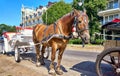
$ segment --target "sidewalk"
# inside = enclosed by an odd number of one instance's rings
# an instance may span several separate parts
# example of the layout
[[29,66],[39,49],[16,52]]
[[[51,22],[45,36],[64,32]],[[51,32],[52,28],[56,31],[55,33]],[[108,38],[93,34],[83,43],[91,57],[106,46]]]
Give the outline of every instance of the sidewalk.
[[101,45],[85,45],[85,47],[82,47],[82,45],[78,45],[68,44],[66,49],[69,50],[84,51],[91,52],[102,52],[104,49],[105,48]]

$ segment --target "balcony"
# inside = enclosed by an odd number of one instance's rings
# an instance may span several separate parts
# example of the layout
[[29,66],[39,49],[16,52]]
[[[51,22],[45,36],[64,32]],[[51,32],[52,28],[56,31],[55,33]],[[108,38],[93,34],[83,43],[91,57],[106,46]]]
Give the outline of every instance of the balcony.
[[115,8],[113,9],[109,9],[102,11],[98,12],[98,15],[100,16],[109,15],[107,14],[112,14],[120,12],[120,8]]

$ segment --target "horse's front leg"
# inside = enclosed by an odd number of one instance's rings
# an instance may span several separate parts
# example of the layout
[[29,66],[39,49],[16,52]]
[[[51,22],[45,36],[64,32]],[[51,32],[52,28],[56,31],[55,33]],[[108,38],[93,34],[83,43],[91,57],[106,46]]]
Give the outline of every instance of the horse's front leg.
[[39,67],[40,65],[40,60],[39,62],[40,58],[40,45],[35,45],[36,53],[36,66]]
[[50,69],[49,72],[49,74],[56,75],[54,68],[54,62],[56,54],[57,46],[56,45],[52,45],[52,49],[51,56],[51,61],[49,69]]
[[59,48],[58,58],[58,62],[56,68],[56,72],[58,75],[62,75],[63,73],[63,72],[60,67],[61,62],[64,51],[66,47],[66,46]]

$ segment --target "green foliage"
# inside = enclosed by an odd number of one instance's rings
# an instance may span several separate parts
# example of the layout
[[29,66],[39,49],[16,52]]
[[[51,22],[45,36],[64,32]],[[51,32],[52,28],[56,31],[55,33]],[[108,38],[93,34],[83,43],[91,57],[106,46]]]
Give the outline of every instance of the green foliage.
[[[58,2],[49,7],[47,11],[46,10],[47,14],[45,12],[42,16],[43,22],[45,23],[49,25],[49,24],[53,23],[64,15],[71,11],[72,9],[71,5],[64,2],[64,0],[62,0]],[[46,22],[46,14],[47,16],[47,23]]]
[[82,44],[82,43],[81,39],[71,39],[69,42],[69,44]]
[[97,39],[93,42],[91,43],[93,44],[103,44],[104,40],[102,39]]
[[9,32],[15,32],[16,31],[15,26],[11,26],[4,24],[0,24],[0,35],[2,35],[2,33],[6,31]]
[[101,17],[100,17],[96,14],[101,10],[105,9],[107,4],[107,0],[81,0],[85,2],[84,3],[82,6],[78,6],[78,2],[82,1],[80,0],[73,0],[73,5],[72,6],[77,9],[82,10],[85,8],[87,12],[88,18],[89,16],[89,21],[90,33],[91,37],[94,33],[95,32],[99,32],[100,30],[100,21]]

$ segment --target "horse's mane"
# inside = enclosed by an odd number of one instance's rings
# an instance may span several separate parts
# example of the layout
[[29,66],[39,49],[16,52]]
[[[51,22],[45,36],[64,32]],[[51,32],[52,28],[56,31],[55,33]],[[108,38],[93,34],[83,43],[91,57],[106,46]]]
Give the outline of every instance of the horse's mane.
[[67,13],[60,18],[55,22],[59,22],[57,21],[62,20],[68,16],[72,14],[70,13],[74,12],[72,11],[68,13]]
[[[66,17],[71,16],[73,15],[71,14],[75,11],[70,11],[72,12],[67,13],[60,18],[55,21],[55,23],[59,22],[59,20],[65,20]],[[49,25],[55,24],[53,23]],[[82,12],[81,10],[80,12]]]
[[62,19],[70,15],[70,13],[68,13],[64,15],[59,19]]

